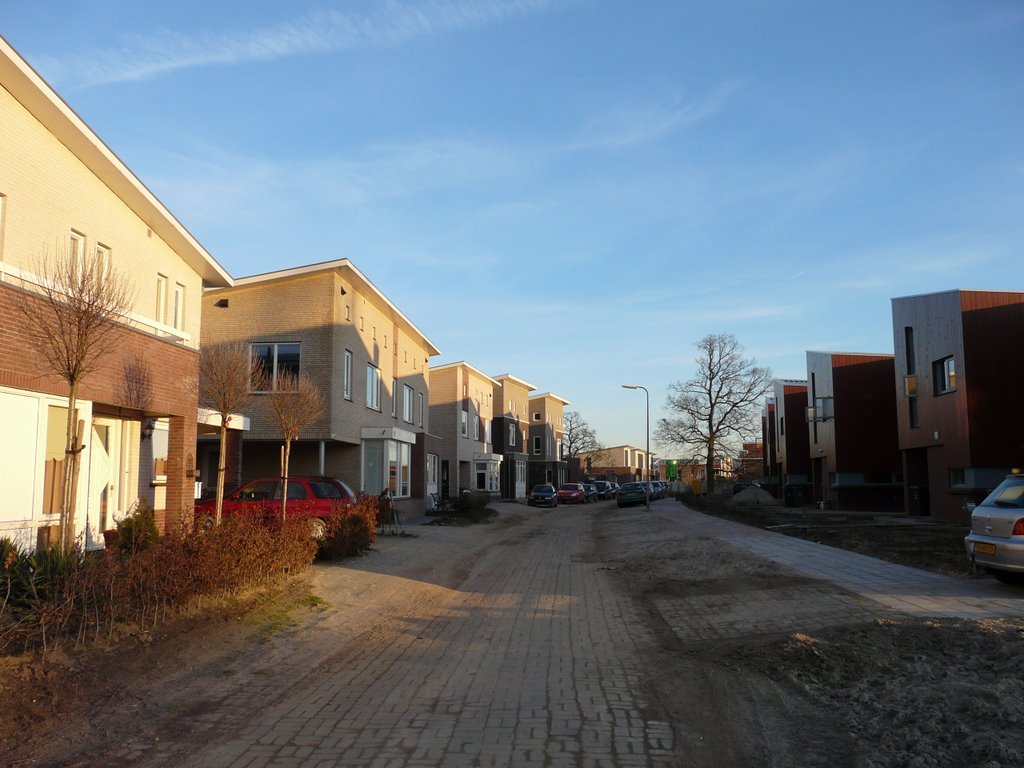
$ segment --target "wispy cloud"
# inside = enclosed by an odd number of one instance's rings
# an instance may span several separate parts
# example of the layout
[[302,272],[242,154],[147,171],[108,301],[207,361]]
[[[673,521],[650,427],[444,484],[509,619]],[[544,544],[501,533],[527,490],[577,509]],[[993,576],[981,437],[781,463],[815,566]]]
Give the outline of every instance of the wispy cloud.
[[676,129],[700,123],[713,117],[726,107],[730,97],[743,84],[738,81],[731,81],[720,85],[702,98],[687,100],[677,103],[648,105],[613,109],[593,119],[567,147],[569,151],[622,148],[654,140]]
[[186,35],[164,29],[152,35],[130,37],[119,47],[90,49],[64,57],[38,57],[38,65],[47,77],[62,87],[78,87],[149,79],[181,69],[262,61],[326,52],[397,46],[415,39],[479,27],[521,15],[541,11],[550,6],[553,0],[425,0],[414,2],[387,1],[374,13],[362,15],[331,10],[314,12],[273,26],[242,31],[209,31]]

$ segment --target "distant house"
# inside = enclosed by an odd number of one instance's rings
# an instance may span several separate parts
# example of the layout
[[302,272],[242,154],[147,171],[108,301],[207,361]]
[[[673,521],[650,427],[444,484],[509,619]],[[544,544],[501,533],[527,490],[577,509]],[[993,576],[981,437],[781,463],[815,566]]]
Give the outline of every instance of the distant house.
[[968,505],[979,501],[1014,467],[1024,467],[1024,408],[1021,404],[1020,382],[1024,380],[1024,355],[1020,354],[1024,337],[1024,292],[954,290],[892,299],[898,434],[905,485],[904,505],[907,512],[957,522],[969,521]]
[[529,445],[528,482],[530,486],[543,483],[560,484],[568,480],[568,463],[563,459],[562,442],[564,435],[564,409],[570,402],[552,393],[530,395],[528,402],[530,419],[529,424]]
[[735,474],[737,478],[759,479],[764,477],[763,465],[764,459],[764,444],[760,441],[743,443],[735,463]]
[[620,483],[637,481],[647,478],[654,478],[653,465],[653,453],[649,459],[646,450],[629,445],[619,445],[613,447],[582,453],[578,456],[582,477],[589,479],[609,479]]
[[839,509],[903,509],[902,471],[898,443],[896,416],[896,399],[893,387],[895,372],[893,355],[808,351],[807,356],[808,385],[807,400],[807,430],[810,447],[812,500]]
[[[291,475],[327,475],[341,479],[354,490],[376,495],[388,488],[399,510],[422,513],[427,495],[436,487],[438,441],[431,436],[428,407],[430,383],[429,358],[440,353],[430,340],[347,258],[235,279],[233,286],[206,291],[203,297],[203,344],[243,341],[274,379],[282,374],[307,375],[323,392],[328,403],[324,415],[301,434],[290,455]],[[279,475],[282,437],[260,401],[263,392],[257,392],[251,414],[251,428],[242,445],[242,480]],[[206,483],[215,482],[218,446],[214,440],[199,445],[199,465]]]
[[204,287],[229,285],[229,275],[117,156],[4,40],[0,38],[0,379],[0,482],[5,500],[0,506],[0,534],[28,547],[49,541],[60,518],[68,387],[48,370],[25,334],[16,309],[21,295],[33,301],[45,276],[39,272],[42,256],[65,256],[112,271],[128,280],[134,299],[128,324],[119,330],[116,346],[80,384],[76,414],[83,436],[74,532],[87,548],[103,546],[103,534],[141,498],[154,506],[160,528],[190,518],[195,492],[196,397],[186,384],[197,375],[201,316],[199,298]]
[[494,388],[493,409],[493,451],[502,455],[500,475],[500,494],[503,499],[525,499],[528,492],[529,395],[537,387],[510,374],[503,374],[493,378],[497,383]]
[[770,401],[773,406],[769,411],[772,421],[767,431],[766,455],[770,457],[768,477],[772,492],[781,496],[788,505],[800,506],[812,502],[810,480],[811,470],[808,435],[806,425],[807,401],[807,380],[777,379],[773,381],[773,394]]
[[494,450],[493,423],[495,389],[502,384],[466,362],[461,361],[432,367],[430,401],[431,422],[440,440],[440,492],[443,498],[455,497],[462,491],[484,491],[496,496],[500,494],[502,455]]

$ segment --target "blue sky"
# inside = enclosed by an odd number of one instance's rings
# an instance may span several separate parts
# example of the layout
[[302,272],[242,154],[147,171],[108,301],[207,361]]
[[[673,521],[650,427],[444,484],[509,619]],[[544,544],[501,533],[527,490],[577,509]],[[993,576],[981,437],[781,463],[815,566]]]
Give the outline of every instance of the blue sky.
[[695,2],[624,0],[411,0],[326,2],[49,2],[4,0],[0,31],[235,277],[341,257],[349,258],[443,350],[439,363],[464,359],[490,374],[512,373],[571,401],[607,445],[644,443],[644,397],[618,385],[637,382],[650,389],[652,425],[661,414],[667,385],[693,375],[694,342],[709,333],[734,333],[752,356],[780,377],[804,377],[806,350],[892,352],[890,298],[953,288],[1024,290],[1024,11],[1019,2]]

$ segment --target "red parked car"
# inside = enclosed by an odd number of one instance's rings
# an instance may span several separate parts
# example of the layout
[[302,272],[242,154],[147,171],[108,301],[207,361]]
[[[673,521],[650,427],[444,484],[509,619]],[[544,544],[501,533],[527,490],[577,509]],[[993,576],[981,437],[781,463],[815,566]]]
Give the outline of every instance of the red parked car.
[[588,499],[587,491],[582,483],[565,483],[560,485],[557,494],[558,503],[586,503]]
[[[295,477],[288,479],[287,504],[286,514],[289,519],[301,517],[309,519],[314,538],[322,538],[326,530],[325,519],[340,506],[348,506],[356,496],[345,483],[334,478],[318,477]],[[249,483],[224,497],[222,512],[224,517],[245,514],[257,515],[269,520],[281,514],[281,483],[279,478],[260,478]],[[215,515],[216,501],[213,497],[196,502],[195,517]]]

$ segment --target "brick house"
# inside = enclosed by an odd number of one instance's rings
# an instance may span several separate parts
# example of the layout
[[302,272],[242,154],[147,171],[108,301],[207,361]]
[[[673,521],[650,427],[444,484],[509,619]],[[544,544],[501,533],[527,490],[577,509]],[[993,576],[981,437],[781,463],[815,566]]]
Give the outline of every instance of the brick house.
[[578,456],[580,479],[606,479],[621,483],[643,480],[644,473],[646,450],[629,445],[619,445],[613,447],[582,453]]
[[[141,498],[155,506],[160,527],[191,516],[195,488],[196,398],[186,383],[197,374],[201,315],[198,302],[204,286],[226,286],[231,278],[183,226],[42,78],[0,37],[0,326],[0,420],[5,438],[0,447],[0,479],[6,500],[0,508],[0,533],[29,548],[50,535],[59,519],[67,386],[49,371],[21,329],[17,306],[21,295],[32,296],[42,280],[41,259],[67,256],[104,265],[128,281],[134,295],[129,324],[119,330],[115,349],[80,386],[76,411],[84,441],[74,531],[87,548],[103,546],[102,530],[109,528]],[[131,378],[150,382],[143,388],[129,386]]]
[[502,455],[495,451],[493,441],[493,420],[495,392],[500,383],[464,361],[431,367],[430,411],[433,428],[440,439],[439,487],[442,498],[451,498],[466,490],[487,492],[497,496],[500,492]]
[[[324,415],[301,434],[291,451],[290,475],[330,475],[344,481],[354,490],[377,494],[388,487],[396,501],[396,507],[408,514],[423,512],[426,496],[436,489],[437,440],[429,435],[429,358],[440,353],[429,340],[348,258],[235,279],[232,286],[207,290],[202,299],[203,345],[243,340],[274,377],[284,373],[308,375],[328,400]],[[256,404],[250,409],[251,427],[242,447],[242,481],[280,474],[281,437],[256,395]],[[215,483],[218,446],[210,440],[199,445],[200,464],[205,481]]]
[[1019,383],[1024,379],[1024,360],[1019,353],[1024,336],[1024,292],[954,290],[892,299],[898,438],[905,484],[904,507],[908,514],[930,515],[946,521],[965,523],[969,520],[968,506],[981,500],[1014,467],[1024,467],[1024,408],[1021,404]]
[[566,482],[568,477],[568,465],[562,455],[562,443],[564,436],[564,409],[570,402],[552,393],[541,393],[530,396],[528,403],[530,419],[529,426],[529,443],[528,482],[530,486],[543,483],[552,483],[556,485]]
[[511,500],[526,498],[529,490],[528,480],[529,394],[537,387],[510,374],[503,374],[493,378],[497,383],[494,388],[493,421],[493,451],[502,455],[500,478],[500,498]]
[[774,379],[773,392],[768,402],[774,407],[765,410],[772,420],[766,432],[765,452],[769,459],[767,478],[772,494],[784,499],[787,505],[800,506],[811,503],[810,452],[806,420],[808,389],[806,380]]
[[808,351],[806,355],[808,376],[807,421],[811,470],[812,501],[840,509],[901,509],[903,501],[902,472],[898,443],[894,381],[894,357],[890,354],[849,353]]

